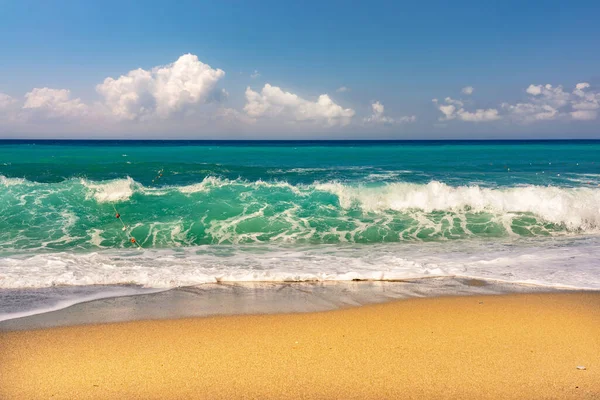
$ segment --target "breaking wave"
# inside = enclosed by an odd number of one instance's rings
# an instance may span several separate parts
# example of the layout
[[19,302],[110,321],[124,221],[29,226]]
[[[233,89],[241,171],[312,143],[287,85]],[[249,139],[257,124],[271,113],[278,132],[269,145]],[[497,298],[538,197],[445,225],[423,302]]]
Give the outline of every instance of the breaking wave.
[[[182,186],[145,186],[130,178],[101,181],[71,179],[56,183],[42,183],[0,176],[0,248],[4,250],[34,248],[57,250],[129,247],[128,235],[134,236],[143,247],[164,248],[223,243],[231,244],[276,242],[299,243],[375,243],[409,241],[437,241],[474,237],[545,236],[596,233],[600,230],[600,187],[521,186],[511,187],[453,186],[434,180],[426,184],[368,181],[360,183],[331,182],[315,182],[311,184],[291,184],[285,181],[252,181],[207,177],[198,183]],[[125,232],[113,215],[117,208],[126,224]]]
[[490,241],[465,240],[461,242],[358,245],[289,246],[284,244],[273,244],[242,246],[203,246],[180,249],[111,249],[87,252],[24,253],[0,257],[0,289],[9,289],[99,285],[138,285],[150,288],[168,288],[209,283],[236,282],[257,282],[340,281],[363,280],[384,281],[436,277],[461,277],[549,286],[588,289],[600,289],[597,253],[600,248],[600,241],[596,238],[577,239],[565,238],[554,240],[535,238],[522,241],[518,247],[512,240]]

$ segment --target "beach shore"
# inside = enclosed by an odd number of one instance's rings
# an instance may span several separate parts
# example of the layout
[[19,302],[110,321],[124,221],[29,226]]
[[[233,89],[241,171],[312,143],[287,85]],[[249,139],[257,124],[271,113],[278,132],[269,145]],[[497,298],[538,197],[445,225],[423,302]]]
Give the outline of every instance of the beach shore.
[[0,332],[0,399],[98,399],[305,398],[442,399],[446,398],[583,399],[600,399],[600,292],[575,292],[569,293],[522,294],[411,299],[324,312],[264,315],[247,315],[124,322],[23,331]]

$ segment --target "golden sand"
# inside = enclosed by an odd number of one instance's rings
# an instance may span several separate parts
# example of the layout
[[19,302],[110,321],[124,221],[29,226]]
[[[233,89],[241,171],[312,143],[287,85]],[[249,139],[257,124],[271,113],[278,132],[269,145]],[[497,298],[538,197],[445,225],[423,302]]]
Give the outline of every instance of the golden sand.
[[600,399],[600,293],[569,293],[417,299],[321,313],[226,317],[134,322],[88,326],[80,326],[0,334],[0,399],[152,399],[247,398],[432,399],[457,398],[464,399],[503,398],[526,399]]

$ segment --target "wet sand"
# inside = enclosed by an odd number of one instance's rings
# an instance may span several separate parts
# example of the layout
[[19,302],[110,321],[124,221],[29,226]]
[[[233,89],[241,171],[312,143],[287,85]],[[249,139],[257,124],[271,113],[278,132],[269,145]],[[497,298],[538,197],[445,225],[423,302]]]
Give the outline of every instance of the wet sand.
[[[255,282],[213,283],[142,294],[114,296],[83,302],[64,308],[23,317],[3,320],[0,312],[0,331],[27,330],[62,326],[146,320],[250,314],[277,314],[326,311],[411,298],[522,293],[541,293],[566,291],[566,289],[457,277],[433,277],[398,281]],[[19,304],[26,303],[32,299],[48,297],[49,292],[63,292],[73,289],[67,286],[30,290],[0,291],[0,302]],[[108,287],[108,292],[118,292],[124,288]],[[97,286],[102,292],[106,292],[103,286]]]
[[324,312],[263,315],[247,315],[125,322],[0,333],[0,399],[123,399],[272,398],[389,398],[442,399],[446,398],[581,399],[600,399],[600,292],[522,294],[411,299]]

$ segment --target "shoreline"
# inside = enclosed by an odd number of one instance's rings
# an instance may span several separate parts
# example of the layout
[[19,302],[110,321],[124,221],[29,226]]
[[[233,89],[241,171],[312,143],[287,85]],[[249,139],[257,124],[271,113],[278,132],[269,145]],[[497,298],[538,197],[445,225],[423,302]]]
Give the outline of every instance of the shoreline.
[[[161,290],[120,287],[97,288],[103,296],[92,295],[90,300],[66,302],[66,306],[19,316],[0,320],[0,331],[41,329],[63,326],[147,320],[234,315],[298,313],[327,311],[387,302],[401,299],[455,296],[496,295],[515,293],[566,293],[593,292],[589,290],[564,287],[556,287],[459,277],[430,277],[391,281],[367,281],[279,282],[237,282],[206,284]],[[30,292],[26,290],[21,292],[20,297],[30,296]],[[51,290],[70,290],[73,288],[65,287]],[[20,301],[19,297],[13,297],[13,301]],[[3,297],[10,298],[10,294]]]
[[140,321],[74,326],[15,332],[0,332],[0,374],[4,383],[0,387],[0,397],[4,399],[71,398],[89,399],[284,398],[432,398],[594,399],[600,395],[600,292],[542,293],[416,298],[321,312],[223,316]]

